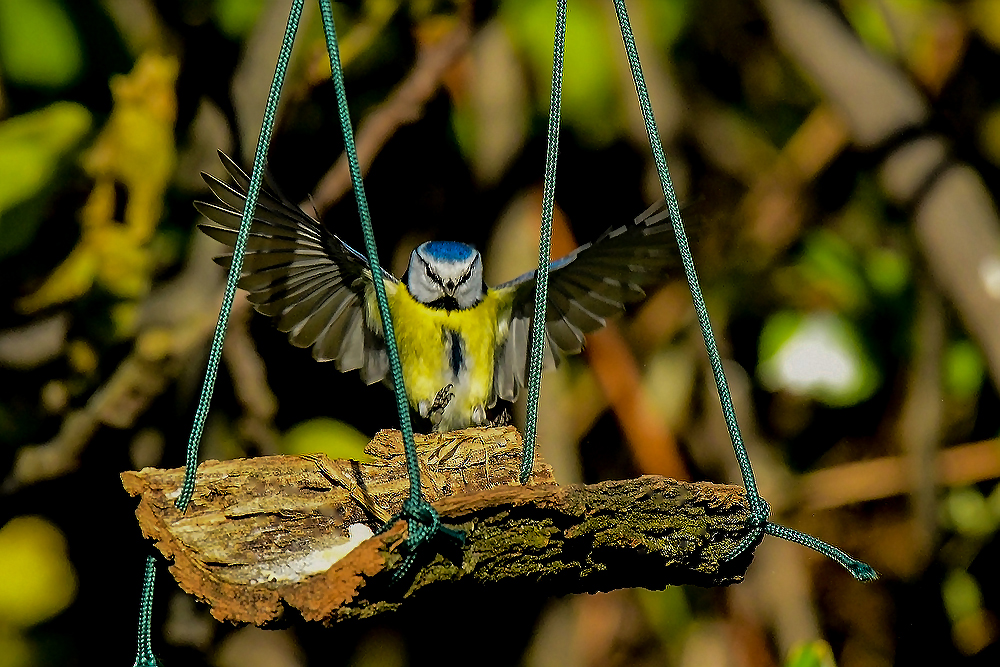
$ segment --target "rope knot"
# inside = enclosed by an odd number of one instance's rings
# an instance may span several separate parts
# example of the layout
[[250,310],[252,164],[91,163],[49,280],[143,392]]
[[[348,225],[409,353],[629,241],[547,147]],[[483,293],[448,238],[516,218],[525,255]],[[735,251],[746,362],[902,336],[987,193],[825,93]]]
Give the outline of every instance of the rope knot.
[[[438,531],[441,527],[440,516],[429,503],[423,499],[410,497],[404,502],[400,518],[407,519],[410,536],[408,541],[414,540],[421,542]],[[419,526],[415,532],[415,524]],[[419,533],[419,537],[414,533]]]
[[752,499],[750,503],[750,508],[753,515],[754,524],[763,529],[769,521],[771,510],[769,503],[763,498],[757,495],[756,502]]
[[384,524],[375,534],[380,534],[384,532],[398,520],[403,519],[407,521],[408,536],[401,548],[402,560],[392,574],[392,582],[397,583],[407,576],[416,561],[418,550],[440,533],[460,544],[465,544],[465,533],[444,526],[437,511],[423,497],[411,498],[405,500],[401,511]]

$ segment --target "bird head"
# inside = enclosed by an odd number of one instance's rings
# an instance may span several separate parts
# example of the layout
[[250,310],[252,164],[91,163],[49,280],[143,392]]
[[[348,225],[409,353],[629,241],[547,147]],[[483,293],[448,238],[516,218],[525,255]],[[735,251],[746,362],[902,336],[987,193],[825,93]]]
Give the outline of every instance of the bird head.
[[412,251],[408,267],[406,284],[411,295],[419,302],[432,306],[451,310],[471,308],[480,302],[485,291],[482,274],[482,262],[480,253],[469,244],[447,241],[430,241],[422,244]]

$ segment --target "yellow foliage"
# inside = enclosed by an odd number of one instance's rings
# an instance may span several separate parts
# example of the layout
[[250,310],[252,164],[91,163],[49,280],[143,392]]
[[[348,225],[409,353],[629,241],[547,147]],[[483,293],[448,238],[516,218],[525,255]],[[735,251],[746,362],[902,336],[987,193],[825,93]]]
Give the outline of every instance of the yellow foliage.
[[[130,74],[113,76],[110,83],[114,104],[110,118],[83,159],[83,168],[94,180],[93,189],[80,213],[82,235],[79,244],[37,291],[18,302],[22,311],[33,312],[50,305],[74,299],[86,293],[96,281],[113,294],[129,299],[141,297],[148,291],[153,267],[148,245],[161,215],[164,194],[176,160],[173,128],[176,116],[175,86],[179,65],[174,57],[146,53],[140,58]],[[114,219],[119,195],[114,186],[118,183],[127,191],[123,220]]]
[[172,331],[165,328],[152,328],[143,332],[138,338],[136,342],[137,349],[142,358],[151,361],[159,361],[167,357],[175,349],[174,335]]
[[837,667],[830,645],[825,640],[816,639],[811,641],[800,643],[792,647],[784,667]]
[[7,210],[33,196],[48,182],[65,153],[74,147],[91,128],[91,114],[85,107],[76,103],[63,101],[54,103],[44,108],[11,118],[0,123],[0,216]]
[[0,587],[0,625],[27,628],[56,615],[71,603],[76,594],[76,575],[68,559],[66,541],[59,529],[45,519],[37,516],[19,516],[12,519],[0,529]]
[[94,373],[97,369],[99,360],[96,351],[90,344],[83,340],[74,340],[69,343],[67,350],[67,355],[70,366],[74,371],[86,375]]
[[970,21],[984,39],[995,49],[1000,50],[1000,4],[994,0],[973,0],[968,6]]
[[288,454],[304,454],[321,452],[332,458],[352,459],[364,462],[371,461],[370,457],[363,452],[370,439],[352,426],[344,422],[330,418],[320,417],[302,422],[291,428],[285,435],[282,442],[282,451]]

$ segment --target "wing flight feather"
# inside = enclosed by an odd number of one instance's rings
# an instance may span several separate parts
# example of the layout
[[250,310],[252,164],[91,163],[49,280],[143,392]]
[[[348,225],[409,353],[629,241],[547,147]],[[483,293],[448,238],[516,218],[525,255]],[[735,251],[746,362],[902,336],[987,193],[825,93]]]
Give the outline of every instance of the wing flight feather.
[[[324,225],[281,196],[269,178],[264,179],[253,216],[239,286],[250,292],[249,299],[257,311],[276,319],[277,328],[288,334],[291,343],[300,347],[311,347],[314,358],[321,361],[333,360],[340,371],[360,369],[363,381],[370,384],[386,379],[388,360],[380,328],[367,323],[367,294],[372,275],[366,258],[329,231]],[[235,246],[250,179],[229,157],[220,152],[220,157],[232,180],[231,185],[205,173],[203,178],[218,199],[216,203],[196,202],[195,206],[209,221],[198,225],[203,232],[231,248]],[[398,281],[384,270],[381,275],[388,289],[394,289]],[[232,251],[215,259],[221,266],[230,267],[232,260]]]
[[[677,265],[678,257],[669,217],[664,202],[660,201],[647,209],[630,223],[607,231],[595,241],[584,245],[549,265],[549,279],[546,309],[545,367],[557,366],[564,355],[582,352],[586,334],[603,327],[608,319],[623,312],[625,304],[639,300],[645,296],[644,288],[662,281],[669,269]],[[493,404],[497,398],[513,402],[526,383],[527,356],[533,312],[536,271],[531,271],[494,289],[508,293],[511,302],[510,323],[507,338],[495,356]]]

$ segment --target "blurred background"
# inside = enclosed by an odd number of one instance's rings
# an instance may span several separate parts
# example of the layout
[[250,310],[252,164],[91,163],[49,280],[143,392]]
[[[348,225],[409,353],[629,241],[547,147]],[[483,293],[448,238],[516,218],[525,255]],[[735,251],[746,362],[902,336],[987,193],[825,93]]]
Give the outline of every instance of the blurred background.
[[[294,620],[274,631],[220,625],[160,568],[154,614],[154,648],[165,664],[235,666],[481,664],[491,665],[870,666],[919,664],[992,665],[1000,663],[1000,485],[1000,228],[994,202],[1000,174],[1000,2],[926,0],[629,0],[629,8],[671,173],[679,192],[743,433],[774,519],[838,545],[881,571],[879,582],[860,585],[838,566],[797,545],[765,538],[743,584],[725,589],[626,590],[553,599],[486,589],[473,599],[427,598],[374,623],[324,628]],[[142,570],[148,552],[117,474],[125,469],[181,466],[225,278],[211,259],[221,248],[198,231],[192,200],[209,197],[198,172],[223,175],[217,149],[249,166],[287,13],[288,0],[0,0],[0,479],[0,667],[132,661]],[[335,6],[350,101],[381,258],[399,275],[413,246],[427,239],[457,239],[484,249],[489,283],[509,280],[536,262],[555,4],[530,0],[353,0]],[[740,479],[681,272],[589,341],[587,351],[544,377],[539,446],[563,484],[650,474],[737,484]],[[318,451],[353,457],[376,430],[398,425],[389,391],[314,361],[237,296],[201,458]],[[629,220],[661,195],[611,3],[600,0],[570,0],[554,256]],[[349,243],[361,248],[358,218],[348,183],[318,12],[307,2],[270,152],[269,169],[280,187]]]

